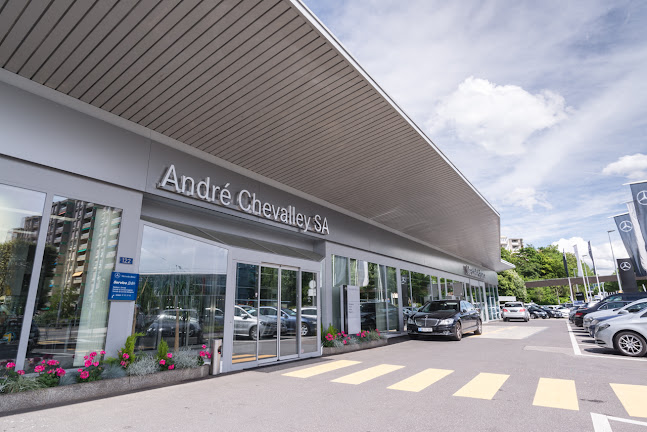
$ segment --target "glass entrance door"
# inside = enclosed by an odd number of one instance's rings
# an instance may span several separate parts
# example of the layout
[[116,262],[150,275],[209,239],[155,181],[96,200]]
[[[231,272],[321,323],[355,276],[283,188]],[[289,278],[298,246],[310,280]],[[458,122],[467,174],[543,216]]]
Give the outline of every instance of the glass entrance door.
[[[232,364],[251,362],[262,362],[298,356],[299,353],[316,352],[318,348],[317,337],[317,324],[316,273],[308,272],[301,272],[296,268],[242,263],[238,262],[236,266],[236,290],[234,306],[234,326]],[[302,316],[302,308],[306,314]]]

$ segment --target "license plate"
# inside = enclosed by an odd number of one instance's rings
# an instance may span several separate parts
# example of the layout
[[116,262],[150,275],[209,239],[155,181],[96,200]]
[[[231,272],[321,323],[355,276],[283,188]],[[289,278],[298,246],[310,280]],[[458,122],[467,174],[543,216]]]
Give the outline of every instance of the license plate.
[[418,331],[421,332],[432,332],[434,331],[433,327],[419,327]]

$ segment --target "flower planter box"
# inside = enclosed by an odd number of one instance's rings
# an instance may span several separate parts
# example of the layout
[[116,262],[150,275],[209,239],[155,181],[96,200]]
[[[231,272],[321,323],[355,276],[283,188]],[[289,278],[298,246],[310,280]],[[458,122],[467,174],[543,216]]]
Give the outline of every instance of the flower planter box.
[[372,341],[365,343],[359,344],[349,345],[338,347],[323,347],[323,351],[322,355],[324,356],[340,354],[354,351],[368,349],[387,345],[387,339],[381,339],[379,340]]
[[99,398],[118,395],[131,391],[175,384],[185,381],[193,380],[209,376],[209,365],[204,365],[197,368],[166,371],[144,376],[131,376],[70,385],[23,392],[0,395],[0,415],[5,415],[17,411],[21,411],[34,408],[44,408],[52,406],[86,401]]

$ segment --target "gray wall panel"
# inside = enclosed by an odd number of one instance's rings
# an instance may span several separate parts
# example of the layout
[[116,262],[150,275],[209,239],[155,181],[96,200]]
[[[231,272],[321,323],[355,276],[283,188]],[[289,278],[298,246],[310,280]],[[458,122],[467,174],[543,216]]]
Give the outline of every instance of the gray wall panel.
[[0,153],[6,155],[85,176],[140,190],[144,189],[149,152],[149,140],[143,137],[127,131],[7,84],[0,82],[0,128],[2,135],[0,142]]

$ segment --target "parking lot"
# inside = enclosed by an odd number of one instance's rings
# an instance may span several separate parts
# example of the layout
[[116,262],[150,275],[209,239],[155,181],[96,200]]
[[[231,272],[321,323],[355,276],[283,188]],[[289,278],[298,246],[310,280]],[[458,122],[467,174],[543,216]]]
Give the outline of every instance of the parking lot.
[[104,429],[110,423],[110,430],[180,430],[214,428],[233,431],[245,423],[245,428],[261,428],[265,431],[314,430],[402,431],[411,428],[454,431],[470,429],[492,431],[541,430],[647,431],[647,375],[642,361],[628,361],[587,351],[586,342],[581,342],[581,355],[575,354],[572,339],[580,340],[581,335],[569,330],[566,319],[539,320],[487,323],[481,336],[468,334],[458,343],[439,337],[429,337],[403,341],[382,347],[333,356],[274,365],[185,384],[35,412],[0,418],[0,431],[37,430],[47,425],[52,430],[47,418],[53,415],[60,419],[56,430]]

